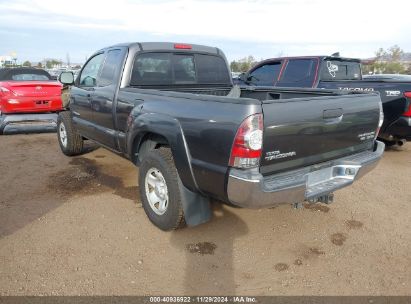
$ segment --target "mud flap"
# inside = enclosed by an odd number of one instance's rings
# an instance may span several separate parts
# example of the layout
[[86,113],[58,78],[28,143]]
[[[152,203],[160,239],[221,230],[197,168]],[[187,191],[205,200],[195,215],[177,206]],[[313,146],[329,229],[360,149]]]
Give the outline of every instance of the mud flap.
[[184,186],[178,177],[178,184],[181,195],[182,202],[186,224],[189,226],[196,226],[207,222],[211,219],[212,211],[211,213],[210,203],[209,199],[197,193],[193,192],[189,190]]

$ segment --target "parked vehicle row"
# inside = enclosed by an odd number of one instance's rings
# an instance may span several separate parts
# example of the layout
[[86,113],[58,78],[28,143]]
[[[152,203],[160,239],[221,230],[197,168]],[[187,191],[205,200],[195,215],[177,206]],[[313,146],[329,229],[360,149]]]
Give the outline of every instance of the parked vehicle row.
[[406,140],[411,140],[411,84],[410,79],[405,76],[400,77],[396,76],[379,76],[374,75],[362,78],[360,60],[356,59],[331,56],[309,56],[307,57],[292,57],[274,58],[262,61],[255,66],[249,71],[239,77],[238,84],[255,86],[296,87],[334,89],[370,92],[379,92],[381,97],[384,114],[384,122],[379,133],[379,137],[388,145],[398,144],[403,145]]
[[[57,135],[62,152],[70,157],[82,153],[84,139],[90,139],[139,165],[139,186],[142,203],[147,216],[159,228],[165,230],[175,229],[186,224],[192,226],[208,221],[211,215],[209,202],[211,198],[242,207],[253,208],[271,207],[283,203],[300,203],[304,201],[331,203],[334,191],[347,186],[374,168],[383,154],[384,144],[376,139],[383,120],[381,101],[379,93],[306,88],[276,88],[267,82],[264,87],[250,86],[234,87],[224,53],[218,48],[197,45],[166,43],[132,43],[112,46],[99,50],[87,61],[76,79],[71,72],[64,72],[59,76],[62,84],[71,86],[69,102],[64,111],[59,113]],[[262,80],[251,73],[246,82]]]

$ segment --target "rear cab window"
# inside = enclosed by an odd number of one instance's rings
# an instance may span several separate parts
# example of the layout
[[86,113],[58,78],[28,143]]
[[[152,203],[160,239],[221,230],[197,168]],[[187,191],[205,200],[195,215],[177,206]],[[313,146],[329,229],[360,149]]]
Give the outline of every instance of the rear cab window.
[[359,62],[353,61],[348,61],[340,60],[336,59],[326,58],[322,64],[321,75],[321,81],[348,80],[361,80],[362,76],[361,75],[361,67]]
[[316,72],[318,64],[318,60],[314,58],[306,58],[302,59],[292,59],[288,60],[285,66],[280,79],[277,84],[277,86],[292,87],[312,87],[314,84]]
[[155,52],[150,52],[137,54],[135,58],[130,81],[130,86],[158,86],[218,84],[230,85],[231,81],[229,72],[225,62],[221,57],[209,54],[185,53]]
[[178,54],[173,56],[174,78],[175,85],[176,84],[195,83],[196,81],[196,76],[194,60],[194,56],[190,55],[189,55]]
[[225,61],[221,57],[209,55],[197,54],[196,57],[198,82],[208,84],[217,84],[221,83],[226,84],[230,84],[231,82],[230,74],[228,70]]

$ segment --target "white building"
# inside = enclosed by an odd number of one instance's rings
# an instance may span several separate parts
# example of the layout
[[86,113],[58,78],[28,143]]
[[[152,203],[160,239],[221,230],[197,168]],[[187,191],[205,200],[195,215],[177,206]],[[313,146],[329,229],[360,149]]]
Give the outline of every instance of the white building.
[[3,67],[7,65],[11,65],[15,62],[14,61],[12,56],[5,55],[7,56],[0,56],[0,67]]

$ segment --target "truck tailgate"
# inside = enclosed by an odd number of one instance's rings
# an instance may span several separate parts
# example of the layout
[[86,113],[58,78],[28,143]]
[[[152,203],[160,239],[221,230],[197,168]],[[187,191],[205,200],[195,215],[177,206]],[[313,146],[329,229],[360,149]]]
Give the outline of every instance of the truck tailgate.
[[352,95],[311,97],[273,100],[265,100],[262,105],[264,117],[264,131],[263,150],[260,171],[263,175],[271,174],[291,169],[299,168],[338,158],[372,148],[379,120],[380,105],[380,97],[376,94],[354,94]]

